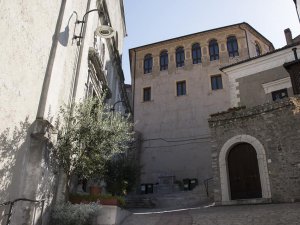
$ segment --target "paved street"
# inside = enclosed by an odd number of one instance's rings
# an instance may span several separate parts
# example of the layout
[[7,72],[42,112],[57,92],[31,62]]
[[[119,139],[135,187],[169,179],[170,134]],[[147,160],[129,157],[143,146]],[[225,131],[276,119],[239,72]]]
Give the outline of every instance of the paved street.
[[300,225],[300,203],[296,203],[294,204],[279,204],[257,205],[229,206],[212,207],[206,208],[202,207],[184,210],[159,212],[143,212],[135,213],[126,219],[121,225]]

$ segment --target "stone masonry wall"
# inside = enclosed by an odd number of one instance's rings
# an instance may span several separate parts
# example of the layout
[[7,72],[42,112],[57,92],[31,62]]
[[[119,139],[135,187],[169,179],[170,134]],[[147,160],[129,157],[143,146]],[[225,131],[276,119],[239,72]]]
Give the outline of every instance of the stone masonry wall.
[[212,156],[212,162],[215,190],[214,188],[215,201],[219,203],[222,199],[221,192],[219,162],[219,158],[220,150],[227,140],[238,135],[249,135],[257,139],[263,146],[266,152],[267,164],[270,182],[271,196],[273,202],[289,202],[300,201],[300,97],[298,96],[280,101],[266,104],[247,109],[234,110],[218,114],[212,115],[209,121],[213,139]]

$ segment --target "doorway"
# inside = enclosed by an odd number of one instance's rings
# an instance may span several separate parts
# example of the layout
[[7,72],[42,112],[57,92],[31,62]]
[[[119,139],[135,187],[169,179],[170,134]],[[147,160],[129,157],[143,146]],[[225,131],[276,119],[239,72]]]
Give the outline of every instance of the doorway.
[[260,179],[259,169],[258,165],[257,154],[253,146],[247,143],[239,143],[232,148],[229,153],[227,158],[230,186],[231,196],[231,200],[241,199],[262,198],[262,191]]

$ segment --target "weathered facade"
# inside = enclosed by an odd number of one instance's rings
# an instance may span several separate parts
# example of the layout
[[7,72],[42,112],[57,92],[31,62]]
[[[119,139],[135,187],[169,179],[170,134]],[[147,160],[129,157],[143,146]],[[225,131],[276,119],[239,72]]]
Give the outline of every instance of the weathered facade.
[[[0,203],[20,198],[39,199],[45,199],[44,218],[46,224],[49,208],[54,198],[59,197],[62,193],[57,193],[56,176],[51,168],[49,158],[51,154],[49,148],[56,137],[55,122],[60,106],[81,100],[91,95],[98,96],[105,90],[109,90],[112,98],[107,102],[113,105],[115,101],[122,100],[124,106],[129,106],[125,90],[123,73],[121,67],[121,59],[123,40],[126,35],[126,31],[123,4],[123,0],[86,0],[42,2],[34,0],[26,1],[2,1],[0,12],[0,31],[4,35],[0,44],[0,48],[3,53],[0,57],[1,70],[0,87],[0,143],[1,148],[0,157]],[[33,203],[26,205],[22,202],[17,202],[11,224],[32,224]],[[111,37],[106,38],[95,35],[96,28],[104,25],[109,26],[115,31]],[[2,223],[6,222],[5,207],[0,207]],[[126,110],[120,104],[118,110]],[[87,14],[85,13],[94,9],[99,9]],[[74,39],[74,35],[84,37]],[[39,207],[35,219],[39,217]],[[84,19],[84,23],[77,22]]]
[[[212,163],[214,174],[214,197],[216,202],[220,204],[232,204],[244,202],[250,202],[254,203],[265,202],[292,202],[300,200],[300,156],[299,152],[300,140],[300,101],[299,97],[292,97],[278,101],[261,105],[247,109],[234,110],[214,115],[210,118],[209,122],[212,132],[213,139],[212,152]],[[246,175],[241,172],[237,175],[230,171],[231,164],[240,165],[243,169],[247,163],[241,159],[230,161],[230,155],[232,150],[236,149],[245,155],[247,150],[244,145],[250,145],[257,161],[257,165],[249,165],[258,168],[258,174],[250,170],[250,176]],[[242,194],[241,197],[233,198],[236,184],[240,185],[238,189]],[[258,188],[251,189],[255,179],[258,179],[260,184]],[[257,196],[253,196],[247,197],[252,190],[257,191]]]
[[225,110],[230,107],[230,89],[228,77],[219,70],[220,67],[253,57],[273,50],[272,44],[251,26],[246,23],[241,23],[159,42],[135,48],[130,50],[135,130],[142,134],[141,164],[142,168],[141,183],[167,184],[175,180],[181,180],[185,178],[196,178],[201,181],[212,176],[211,163],[211,151],[210,132],[207,122],[208,117],[212,113]]

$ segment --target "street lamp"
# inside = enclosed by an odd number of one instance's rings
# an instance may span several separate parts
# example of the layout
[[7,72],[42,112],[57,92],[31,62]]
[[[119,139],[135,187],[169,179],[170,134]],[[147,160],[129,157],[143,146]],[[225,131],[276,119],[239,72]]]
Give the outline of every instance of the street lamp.
[[[126,104],[126,102],[122,100],[120,100],[114,103],[112,108],[110,108],[110,111],[114,112],[115,110],[115,105],[122,102]],[[125,114],[128,114],[129,113],[128,109],[125,109]]]
[[[87,11],[84,15],[82,19],[83,20],[76,20],[75,24],[81,24],[80,32],[79,35],[73,35],[73,39],[78,40],[77,44],[79,47],[81,39],[83,39],[83,32],[84,24],[86,24],[86,22],[85,18],[89,13],[97,11],[100,14],[104,14],[104,12],[102,10],[98,9],[94,9]],[[114,35],[114,31],[110,26],[104,25],[102,25],[98,27],[97,28],[95,31],[96,35],[97,35],[104,38],[110,38]]]

